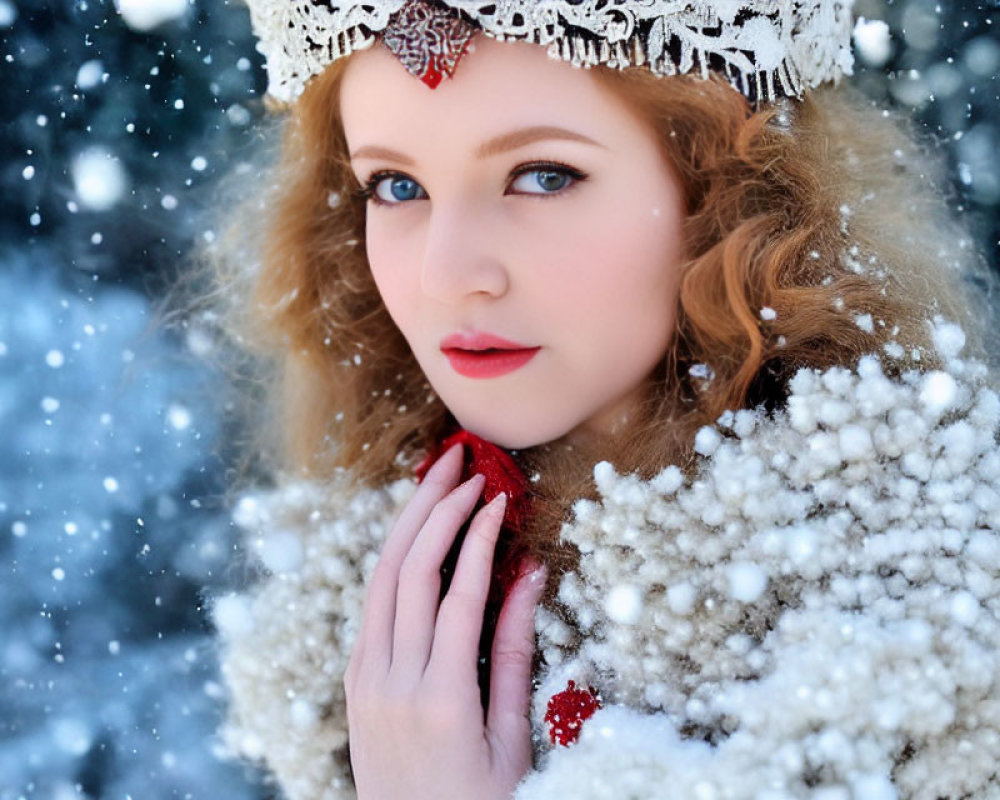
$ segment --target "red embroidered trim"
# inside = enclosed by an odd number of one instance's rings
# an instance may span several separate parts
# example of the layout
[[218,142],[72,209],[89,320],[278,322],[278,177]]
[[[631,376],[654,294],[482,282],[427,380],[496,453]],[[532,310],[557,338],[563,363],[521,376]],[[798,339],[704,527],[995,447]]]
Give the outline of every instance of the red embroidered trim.
[[544,722],[550,725],[550,739],[552,744],[567,746],[577,741],[582,730],[582,723],[591,717],[602,705],[597,692],[592,686],[585,690],[576,688],[575,681],[569,680],[567,689],[552,696],[548,704]]

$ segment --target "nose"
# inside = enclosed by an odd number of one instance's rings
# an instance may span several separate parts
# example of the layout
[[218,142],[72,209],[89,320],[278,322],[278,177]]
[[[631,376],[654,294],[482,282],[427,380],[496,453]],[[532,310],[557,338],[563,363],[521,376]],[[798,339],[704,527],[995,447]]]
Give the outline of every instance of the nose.
[[502,247],[492,234],[488,215],[469,207],[439,208],[432,210],[426,237],[421,275],[421,287],[426,296],[451,304],[475,297],[486,299],[502,297],[509,290],[509,275],[502,259]]

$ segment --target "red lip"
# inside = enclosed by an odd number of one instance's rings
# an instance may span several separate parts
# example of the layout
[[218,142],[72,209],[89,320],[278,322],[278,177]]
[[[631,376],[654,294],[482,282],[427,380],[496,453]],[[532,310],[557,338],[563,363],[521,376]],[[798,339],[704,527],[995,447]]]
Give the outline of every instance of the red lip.
[[463,376],[473,378],[488,378],[497,377],[515,371],[529,362],[541,348],[526,346],[489,333],[473,332],[451,334],[443,339],[440,345],[441,352],[448,358],[453,369]]
[[472,331],[451,334],[443,339],[440,344],[441,350],[456,349],[475,351],[480,351],[493,349],[498,350],[518,350],[531,349],[527,345],[511,341],[490,333]]

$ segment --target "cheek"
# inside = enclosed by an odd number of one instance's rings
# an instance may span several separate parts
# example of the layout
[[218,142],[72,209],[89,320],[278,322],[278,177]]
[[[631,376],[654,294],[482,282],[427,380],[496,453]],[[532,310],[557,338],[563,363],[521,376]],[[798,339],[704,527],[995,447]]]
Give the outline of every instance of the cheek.
[[538,262],[547,265],[538,280],[545,280],[554,295],[563,298],[559,305],[566,314],[595,322],[601,318],[623,330],[645,329],[666,324],[664,320],[676,301],[682,252],[680,236],[680,217],[675,208],[665,202],[671,198],[658,198],[639,203],[607,205],[580,215],[578,210],[559,238],[559,247],[545,245]]
[[410,250],[405,238],[377,218],[369,217],[369,222],[366,227],[366,254],[371,272],[382,299],[390,315],[404,334],[408,334],[406,329],[408,298],[414,298],[413,276],[416,274],[413,268]]

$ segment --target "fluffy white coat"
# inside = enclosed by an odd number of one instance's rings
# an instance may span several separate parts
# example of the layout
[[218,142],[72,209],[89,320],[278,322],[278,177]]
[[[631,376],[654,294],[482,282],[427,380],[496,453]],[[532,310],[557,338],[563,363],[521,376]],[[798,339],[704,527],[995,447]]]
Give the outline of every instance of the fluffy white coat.
[[[1000,797],[1000,402],[982,365],[960,360],[961,332],[941,325],[934,335],[948,368],[888,379],[875,358],[863,359],[856,370],[802,371],[793,379],[787,407],[775,416],[741,410],[700,431],[695,444],[702,460],[693,480],[671,467],[649,482],[618,474],[606,463],[594,469],[600,501],[578,501],[562,535],[582,551],[580,567],[560,584],[559,607],[540,610],[536,626],[544,659],[534,696],[536,765],[517,789],[515,800],[629,798],[873,800]],[[297,484],[241,501],[235,514],[268,573],[250,592],[218,598],[214,609],[231,703],[223,738],[230,752],[268,764],[289,800],[354,798],[345,751],[347,732],[342,676],[359,621],[365,583],[394,518],[414,489],[408,480],[377,490],[356,490],[347,476],[329,485]],[[578,744],[552,749],[541,721],[548,699],[571,680],[599,688],[605,707],[585,724]]]

